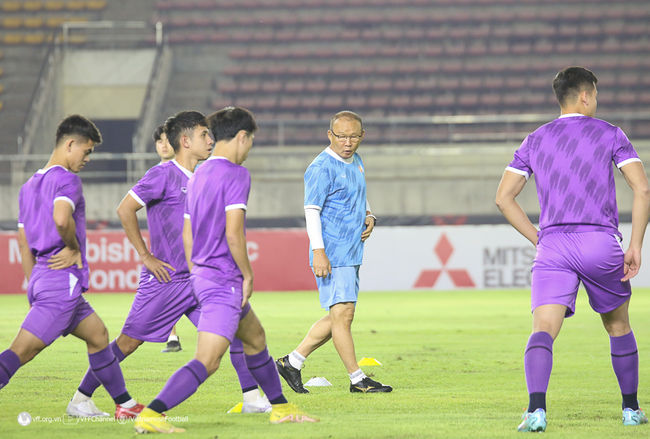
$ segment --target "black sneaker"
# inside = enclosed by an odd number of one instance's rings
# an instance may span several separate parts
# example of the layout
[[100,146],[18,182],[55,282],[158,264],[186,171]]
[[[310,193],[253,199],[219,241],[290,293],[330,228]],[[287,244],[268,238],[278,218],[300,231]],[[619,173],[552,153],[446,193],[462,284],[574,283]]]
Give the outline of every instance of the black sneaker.
[[303,387],[300,369],[293,367],[289,362],[288,355],[283,357],[276,360],[276,364],[278,372],[285,380],[292,390],[297,393],[309,393],[309,391]]
[[178,352],[182,350],[182,348],[180,344],[180,339],[178,340],[172,340],[167,342],[166,346],[167,347],[160,352],[166,353],[171,352]]
[[367,377],[366,376],[363,380],[356,384],[350,384],[350,392],[355,393],[371,393],[390,392],[394,389],[390,386],[384,385]]

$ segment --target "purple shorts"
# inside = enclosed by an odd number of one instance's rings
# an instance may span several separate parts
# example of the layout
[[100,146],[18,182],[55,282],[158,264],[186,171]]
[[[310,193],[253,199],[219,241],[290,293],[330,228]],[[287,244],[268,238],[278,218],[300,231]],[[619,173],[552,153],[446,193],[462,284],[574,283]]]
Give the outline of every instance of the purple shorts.
[[574,315],[576,297],[580,281],[582,281],[588,295],[590,304],[593,310],[601,314],[609,312],[617,308],[630,298],[631,292],[629,281],[622,282],[624,253],[617,237],[607,232],[596,231],[577,233],[550,233],[543,236],[537,247],[537,252],[532,270],[532,281],[531,302],[532,310],[541,305],[558,304],[567,306],[566,317]]
[[162,342],[166,341],[173,327],[184,314],[196,327],[199,321],[200,313],[197,300],[193,292],[190,279],[178,280],[167,283],[160,283],[154,278],[146,282],[141,281],[135,296],[129,313],[122,329],[122,333],[134,339],[152,342]]
[[65,336],[72,332],[82,320],[94,313],[93,309],[83,297],[81,285],[76,276],[67,271],[53,270],[36,265],[33,270],[27,289],[28,299],[31,307],[24,320],[21,327],[39,338],[45,345],[49,345],[60,336]]
[[218,282],[198,276],[192,276],[194,290],[199,300],[201,312],[197,330],[211,333],[219,335],[227,339],[232,342],[238,328],[240,320],[244,318],[251,308],[249,303],[243,308],[241,307],[242,297],[242,287],[241,280],[233,281]]

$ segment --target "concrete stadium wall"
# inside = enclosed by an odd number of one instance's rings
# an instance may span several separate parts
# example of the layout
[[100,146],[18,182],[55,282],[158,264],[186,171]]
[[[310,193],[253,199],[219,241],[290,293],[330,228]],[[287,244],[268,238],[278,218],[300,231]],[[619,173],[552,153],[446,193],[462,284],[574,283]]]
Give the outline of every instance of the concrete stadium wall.
[[[407,146],[402,148],[362,145],[359,151],[364,161],[368,186],[368,197],[373,210],[379,216],[422,215],[492,215],[498,213],[494,203],[495,192],[505,166],[509,163],[517,144],[500,147],[481,145],[421,147]],[[245,164],[252,173],[252,185],[248,213],[251,218],[297,217],[303,215],[303,174],[306,167],[323,148],[317,147],[297,148],[254,148]],[[115,208],[132,184],[86,184],[84,188],[88,220],[116,220]],[[19,187],[5,187],[0,190],[0,204],[5,207],[0,212],[0,220],[8,221],[17,218],[17,196]],[[632,195],[620,173],[615,171],[619,211],[630,212],[632,203]],[[528,214],[539,213],[534,181],[530,181],[518,199]],[[645,164],[650,163],[650,142],[635,145]]]

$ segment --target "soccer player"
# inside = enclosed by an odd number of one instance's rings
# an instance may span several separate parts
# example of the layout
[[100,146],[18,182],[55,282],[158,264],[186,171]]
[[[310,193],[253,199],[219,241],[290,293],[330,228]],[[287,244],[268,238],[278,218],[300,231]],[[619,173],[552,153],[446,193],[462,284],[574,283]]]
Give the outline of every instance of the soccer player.
[[[164,124],[157,127],[153,134],[153,139],[155,143],[156,151],[161,160],[161,164],[171,160],[175,158],[175,153],[173,148],[169,142],[166,134],[164,131]],[[166,347],[161,352],[165,353],[174,352],[178,352],[182,350],[182,347],[174,325],[167,340]]]
[[24,273],[29,282],[27,290],[30,309],[16,337],[9,348],[0,354],[0,388],[4,387],[20,366],[24,365],[60,336],[72,334],[86,342],[91,372],[106,389],[116,404],[115,419],[134,418],[145,407],[132,399],[126,389],[121,369],[108,345],[108,333],[104,324],[81,294],[88,289],[89,271],[86,256],[85,206],[80,177],[76,175],[89,161],[95,145],[102,142],[101,133],[90,120],[77,114],[66,118],[57,126],[56,145],[46,166],[38,171],[22,186],[19,196],[19,212],[18,237]]
[[[165,128],[175,152],[175,159],[152,167],[126,195],[117,210],[126,234],[138,253],[144,265],[140,278],[139,287],[121,333],[110,345],[119,362],[134,352],[144,341],[157,342],[164,341],[175,323],[185,314],[196,327],[200,314],[196,298],[193,292],[186,260],[184,256],[182,236],[185,201],[188,182],[198,162],[207,158],[210,154],[213,142],[204,115],[195,111],[184,111],[168,119]],[[241,350],[241,341],[233,350],[233,363],[241,382],[244,395],[243,412],[267,412],[271,407],[267,400],[261,396],[256,382],[247,369]],[[91,398],[99,383],[89,370],[67,408],[67,413],[72,416],[83,417],[107,416],[102,410],[97,409]],[[151,253],[142,238],[136,214],[142,207],[146,207],[151,241]]]
[[[518,431],[546,431],[546,393],[552,368],[554,340],[558,335],[564,319],[574,314],[578,285],[582,282],[588,294],[591,307],[599,314],[610,339],[612,365],[622,393],[623,425],[638,425],[649,421],[637,402],[638,374],[638,359],[637,344],[629,322],[628,309],[631,292],[629,279],[637,275],[641,262],[641,251],[650,205],[650,191],[644,168],[634,148],[620,128],[593,117],[597,107],[597,79],[591,71],[581,67],[568,67],[558,73],[553,81],[553,88],[561,110],[560,117],[542,126],[528,136],[514,154],[514,159],[506,169],[497,191],[496,204],[512,226],[538,248],[532,270],[531,301],[533,328],[524,355],[525,372],[530,403]],[[624,252],[621,244],[622,236],[618,229],[618,215],[612,163],[621,171],[633,193],[632,228],[628,249]],[[540,208],[539,232],[530,221],[515,199],[534,172]]]
[[307,230],[310,241],[310,264],[315,275],[322,307],[329,311],[327,315],[315,322],[299,346],[292,352],[276,361],[279,373],[296,393],[309,393],[303,386],[300,370],[307,356],[331,338],[350,378],[350,392],[376,393],[392,391],[392,387],[370,379],[358,366],[351,330],[359,288],[359,268],[362,262],[364,241],[371,235],[376,220],[367,201],[364,168],[361,158],[356,152],[364,136],[364,131],[361,118],[355,112],[343,111],[332,116],[328,133],[330,145],[316,157],[306,170],[304,178],[305,192],[304,206]]
[[218,369],[222,357],[235,335],[242,340],[246,364],[273,406],[270,418],[271,423],[294,422],[314,422],[318,420],[304,413],[285,399],[274,362],[268,353],[264,330],[249,303],[253,290],[253,274],[247,253],[245,233],[245,215],[250,187],[250,173],[241,165],[250,151],[257,126],[251,113],[239,107],[227,107],[209,116],[208,120],[216,143],[211,157],[200,166],[188,184],[183,235],[184,245],[195,293],[200,303],[201,314],[198,326],[198,340],[195,358],[173,374],[162,390],[136,420],[135,428],[138,433],[152,432],[169,433],[184,431],[166,422],[163,413],[189,398],[206,379]]
[[164,130],[164,123],[156,128],[153,134],[153,138],[155,145],[156,151],[160,158],[162,164],[175,158],[175,152],[173,148],[169,142],[167,135]]

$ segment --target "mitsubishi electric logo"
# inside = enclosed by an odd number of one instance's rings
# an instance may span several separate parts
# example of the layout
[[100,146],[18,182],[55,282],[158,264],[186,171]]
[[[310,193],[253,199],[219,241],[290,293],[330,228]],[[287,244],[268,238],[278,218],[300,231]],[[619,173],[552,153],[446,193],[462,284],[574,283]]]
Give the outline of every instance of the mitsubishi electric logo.
[[473,288],[476,286],[467,270],[456,268],[447,268],[447,264],[454,250],[454,248],[444,232],[440,237],[433,250],[441,264],[441,269],[426,269],[422,271],[414,285],[415,288],[434,288],[438,280],[443,273],[446,273],[455,287],[464,288]]

